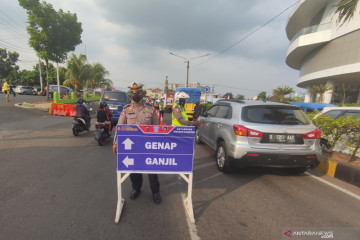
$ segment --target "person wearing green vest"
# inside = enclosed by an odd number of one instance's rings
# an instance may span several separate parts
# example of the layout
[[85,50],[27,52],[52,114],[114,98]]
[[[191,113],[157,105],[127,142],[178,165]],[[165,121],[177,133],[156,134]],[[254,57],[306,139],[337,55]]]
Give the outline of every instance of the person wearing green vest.
[[187,93],[183,92],[177,92],[174,98],[176,103],[175,104],[172,111],[172,125],[175,126],[190,126],[201,127],[201,123],[198,121],[188,121],[188,117],[186,112],[185,109],[185,105],[186,99],[190,97]]
[[164,114],[163,116],[165,108],[165,107],[164,103],[163,98],[161,98],[159,104],[159,106],[160,116],[162,116],[163,118]]

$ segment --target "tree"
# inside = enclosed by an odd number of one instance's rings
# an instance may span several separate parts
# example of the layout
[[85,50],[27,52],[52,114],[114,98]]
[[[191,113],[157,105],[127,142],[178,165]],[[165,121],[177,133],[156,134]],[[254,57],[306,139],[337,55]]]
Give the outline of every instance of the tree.
[[[75,50],[75,46],[81,43],[81,34],[82,32],[81,23],[77,22],[77,18],[76,14],[71,14],[70,12],[64,13],[61,8],[58,13],[53,9],[52,5],[45,2],[40,3],[39,0],[18,0],[20,5],[27,10],[28,18],[28,22],[27,31],[30,35],[29,44],[37,53],[40,58],[45,60],[46,65],[47,87],[49,84],[48,65],[50,60],[58,63],[65,60],[68,52]],[[47,100],[48,98],[48,86],[47,88]]]
[[346,136],[346,140],[345,145],[349,146],[352,150],[351,151],[351,157],[349,161],[350,162],[355,161],[357,152],[360,148],[360,119],[351,119],[350,129],[350,133]]
[[261,100],[266,101],[267,99],[266,92],[264,91],[260,93],[259,93],[257,97],[258,100]]
[[225,93],[222,97],[228,99],[233,99],[233,94],[230,92]]
[[336,4],[336,9],[334,14],[339,13],[339,15],[337,21],[339,24],[340,22],[342,26],[345,22],[352,20],[351,19],[354,15],[356,11],[359,0],[342,0]]
[[89,70],[89,75],[86,84],[87,87],[91,88],[92,92],[95,88],[100,87],[107,88],[111,88],[112,84],[112,81],[108,79],[105,79],[105,76],[109,74],[108,72],[102,64],[98,63],[94,63],[93,65],[90,65]]
[[75,92],[76,92],[79,87],[82,87],[86,85],[86,81],[88,77],[90,69],[90,65],[88,63],[87,65],[87,60],[86,55],[80,54],[78,58],[73,52],[70,58],[67,63],[67,76],[71,83],[74,88]]
[[279,98],[280,101],[284,101],[284,96],[290,94],[294,92],[293,88],[286,86],[281,86],[283,87],[279,87],[273,90],[273,95]]
[[319,103],[322,103],[323,97],[323,95],[325,92],[333,89],[333,87],[323,84],[318,84],[320,85],[315,85],[309,89],[310,93],[317,94],[315,95],[319,94]]
[[[9,77],[9,75],[14,76],[19,68],[16,64],[17,60],[18,62],[19,53],[15,52],[9,52],[5,49],[0,48],[0,78],[1,80]],[[15,73],[14,71],[15,69]]]
[[238,95],[234,98],[240,100],[244,100],[245,99],[244,95],[238,94],[236,94]]

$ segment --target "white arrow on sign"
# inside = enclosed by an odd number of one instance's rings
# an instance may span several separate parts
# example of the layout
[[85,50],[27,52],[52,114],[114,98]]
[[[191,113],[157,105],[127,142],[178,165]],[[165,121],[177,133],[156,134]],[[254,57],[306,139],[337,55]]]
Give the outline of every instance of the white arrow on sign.
[[131,150],[132,148],[132,144],[134,144],[134,142],[132,142],[128,137],[122,144],[126,145],[125,146],[125,150]]
[[134,159],[132,158],[128,158],[128,156],[122,161],[124,165],[125,165],[128,169],[129,165],[134,165]]

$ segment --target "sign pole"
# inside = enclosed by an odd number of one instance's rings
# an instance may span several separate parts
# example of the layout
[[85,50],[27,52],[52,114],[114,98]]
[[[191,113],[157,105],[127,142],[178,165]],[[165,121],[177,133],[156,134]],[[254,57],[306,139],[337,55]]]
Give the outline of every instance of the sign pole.
[[124,180],[130,175],[130,173],[126,173],[122,178],[121,176],[121,172],[117,171],[117,186],[118,196],[117,207],[115,221],[116,224],[119,223],[120,218],[121,214],[124,204],[125,200],[122,197],[122,192],[121,185]]
[[187,178],[184,174],[180,174],[180,175],[188,184],[188,193],[186,198],[183,203],[184,203],[184,206],[189,218],[189,219],[191,223],[195,223],[195,220],[193,212],[192,197],[192,189],[193,177],[193,173],[192,173],[188,175],[190,176],[188,177]]

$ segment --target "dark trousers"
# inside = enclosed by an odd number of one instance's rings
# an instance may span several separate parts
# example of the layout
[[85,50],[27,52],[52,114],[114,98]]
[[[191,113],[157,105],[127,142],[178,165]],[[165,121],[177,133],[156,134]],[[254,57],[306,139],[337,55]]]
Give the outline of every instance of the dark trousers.
[[[130,174],[130,176],[132,184],[132,188],[136,190],[140,191],[140,190],[142,186],[143,179],[142,174],[134,173]],[[159,189],[160,185],[158,179],[158,175],[156,174],[148,174],[150,185],[152,193],[159,193]]]

